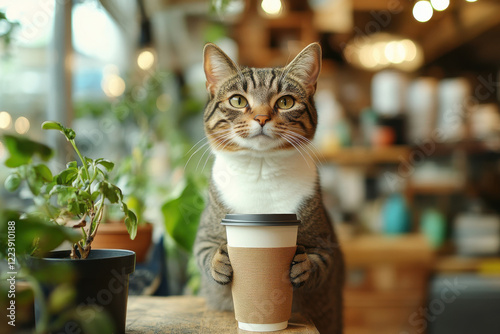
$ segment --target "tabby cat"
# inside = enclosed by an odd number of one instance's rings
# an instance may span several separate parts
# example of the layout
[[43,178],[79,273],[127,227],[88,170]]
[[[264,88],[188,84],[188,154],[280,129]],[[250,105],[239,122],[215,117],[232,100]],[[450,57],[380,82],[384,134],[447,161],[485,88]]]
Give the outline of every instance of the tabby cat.
[[223,51],[213,44],[207,44],[204,49],[204,67],[209,100],[204,113],[204,128],[215,157],[209,194],[208,204],[202,215],[195,243],[194,250],[202,276],[202,293],[207,299],[208,305],[215,309],[229,310],[233,308],[230,284],[232,279],[232,267],[228,256],[225,228],[220,224],[226,213],[296,213],[301,222],[298,233],[297,250],[290,268],[290,279],[294,289],[294,309],[311,318],[321,334],[342,332],[342,288],[344,271],[342,254],[335,234],[323,204],[318,173],[314,159],[314,152],[309,146],[314,136],[317,123],[317,116],[313,99],[321,66],[321,48],[316,42],[305,48],[290,64],[283,68],[246,68],[237,66]]

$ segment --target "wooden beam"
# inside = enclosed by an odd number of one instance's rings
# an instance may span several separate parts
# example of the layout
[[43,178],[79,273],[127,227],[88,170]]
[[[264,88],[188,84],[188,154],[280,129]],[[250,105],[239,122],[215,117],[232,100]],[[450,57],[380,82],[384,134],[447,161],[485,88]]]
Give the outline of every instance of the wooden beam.
[[397,6],[409,7],[409,6],[413,5],[413,2],[409,0],[356,0],[352,0],[352,7],[354,11],[375,11],[388,10]]
[[476,3],[470,4],[465,3],[456,10],[455,15],[447,15],[434,26],[434,33],[428,33],[417,39],[423,48],[426,63],[430,62],[456,48],[494,27],[500,23],[500,3],[488,1],[481,1]]

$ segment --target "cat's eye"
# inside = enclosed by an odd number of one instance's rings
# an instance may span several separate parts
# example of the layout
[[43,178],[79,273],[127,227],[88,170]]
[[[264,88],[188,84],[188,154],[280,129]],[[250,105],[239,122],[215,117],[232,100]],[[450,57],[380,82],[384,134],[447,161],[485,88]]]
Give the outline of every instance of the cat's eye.
[[280,109],[285,110],[292,108],[295,102],[295,100],[290,96],[283,96],[276,102],[276,106]]
[[247,107],[248,103],[246,99],[243,96],[239,95],[234,95],[229,99],[230,105],[236,108],[243,108]]

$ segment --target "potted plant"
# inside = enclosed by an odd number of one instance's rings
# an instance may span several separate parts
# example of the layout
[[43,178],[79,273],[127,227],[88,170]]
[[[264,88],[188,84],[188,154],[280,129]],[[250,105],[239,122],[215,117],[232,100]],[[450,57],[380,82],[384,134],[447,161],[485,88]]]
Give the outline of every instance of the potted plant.
[[[135,268],[135,252],[124,250],[92,250],[92,246],[104,216],[105,208],[108,203],[118,204],[125,217],[124,222],[131,239],[135,238],[137,230],[137,218],[133,211],[129,210],[124,200],[122,190],[109,181],[109,173],[114,167],[113,163],[105,159],[92,159],[82,156],[75,142],[75,131],[56,122],[44,122],[42,128],[48,130],[57,130],[64,134],[78,156],[81,165],[76,161],[69,162],[64,169],[54,176],[44,163],[35,164],[33,159],[36,154],[41,155],[44,160],[48,160],[50,156],[50,149],[44,145],[30,140],[8,136],[4,137],[10,156],[5,163],[8,167],[17,168],[5,181],[6,188],[11,191],[15,190],[25,181],[32,195],[35,208],[31,213],[17,217],[22,224],[17,229],[29,229],[34,226],[35,235],[31,235],[33,244],[30,252],[33,256],[26,261],[31,272],[44,273],[34,278],[35,308],[38,332],[62,331],[85,332],[93,331],[87,326],[106,313],[111,321],[106,328],[114,327],[113,333],[124,333],[126,309],[128,294],[128,278]],[[49,252],[64,240],[71,241],[71,250]],[[63,306],[69,300],[73,301],[72,311],[68,313]],[[55,240],[45,232],[50,228],[60,237]],[[68,289],[69,283],[74,284],[74,289]]]
[[150,179],[148,172],[148,158],[147,153],[150,145],[143,140],[132,151],[132,155],[122,160],[119,165],[113,178],[115,184],[117,184],[122,190],[125,197],[127,206],[135,212],[137,216],[137,230],[135,240],[130,240],[129,234],[121,216],[116,209],[111,208],[107,212],[106,222],[100,228],[99,234],[94,241],[94,248],[105,248],[128,249],[136,252],[136,260],[140,263],[145,260],[152,243],[153,229],[153,225],[145,220],[144,215],[146,207],[146,198],[151,190]]

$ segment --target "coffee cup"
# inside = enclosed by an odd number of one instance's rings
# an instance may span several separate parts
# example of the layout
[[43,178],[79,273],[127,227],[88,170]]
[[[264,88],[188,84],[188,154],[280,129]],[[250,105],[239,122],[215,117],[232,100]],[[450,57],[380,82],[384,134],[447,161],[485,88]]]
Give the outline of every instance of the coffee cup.
[[289,276],[290,268],[296,249],[297,233],[300,222],[294,214],[227,214],[221,222],[226,228],[229,256],[233,270],[232,293],[236,319],[240,329],[251,331],[273,331],[285,329],[288,325],[288,321],[291,315],[293,291]]

